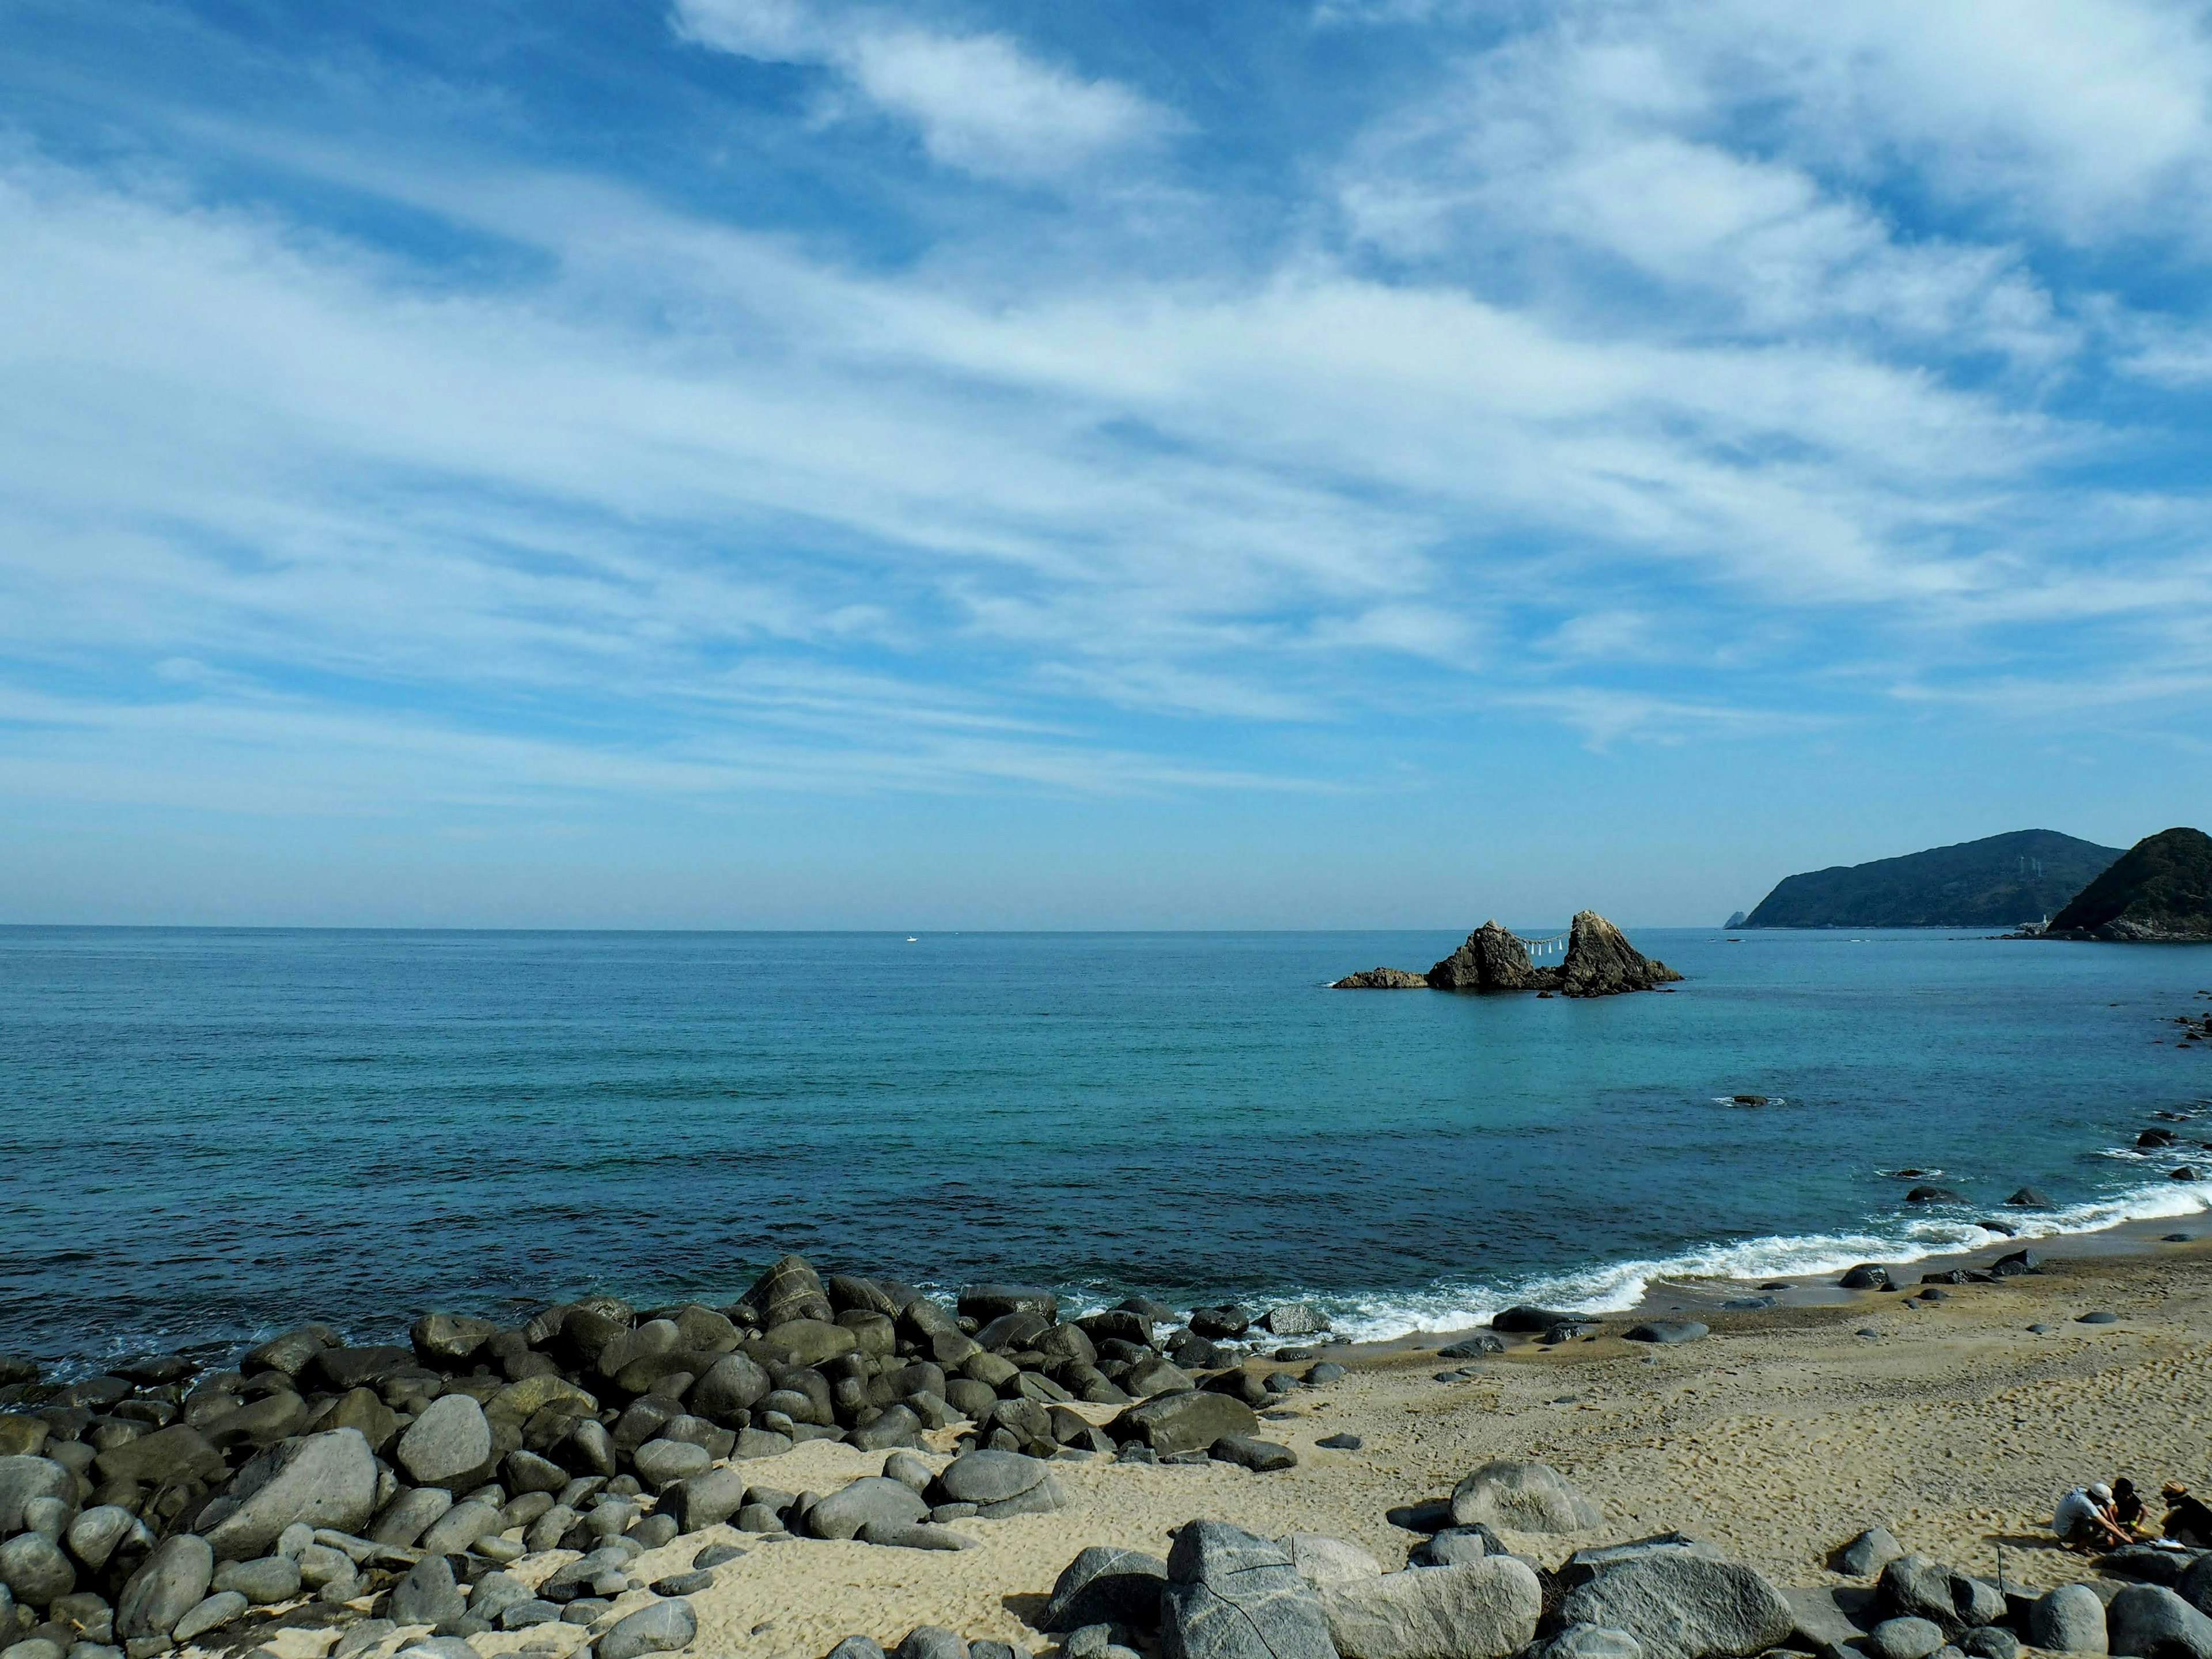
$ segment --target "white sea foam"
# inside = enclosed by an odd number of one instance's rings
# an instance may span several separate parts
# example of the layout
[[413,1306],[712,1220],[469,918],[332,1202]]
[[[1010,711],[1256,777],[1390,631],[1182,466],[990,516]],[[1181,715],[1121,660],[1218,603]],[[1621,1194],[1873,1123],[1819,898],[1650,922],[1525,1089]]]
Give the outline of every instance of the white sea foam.
[[[1507,1306],[1530,1304],[1591,1314],[1626,1310],[1641,1303],[1653,1282],[1671,1278],[1721,1278],[1750,1281],[1838,1273],[1865,1260],[1898,1265],[2002,1242],[2004,1237],[1963,1219],[1930,1217],[1907,1220],[1891,1231],[1765,1237],[1696,1248],[1670,1257],[1598,1263],[1575,1271],[1502,1282],[1474,1279],[1441,1283],[1431,1291],[1369,1298],[1305,1297],[1328,1313],[1338,1334],[1363,1340],[1382,1340],[1421,1330],[1449,1331],[1478,1326]],[[2212,1204],[2185,1184],[2163,1182],[2051,1212],[2020,1211],[2005,1217],[2021,1241],[2100,1231],[2130,1221],[2203,1214]]]

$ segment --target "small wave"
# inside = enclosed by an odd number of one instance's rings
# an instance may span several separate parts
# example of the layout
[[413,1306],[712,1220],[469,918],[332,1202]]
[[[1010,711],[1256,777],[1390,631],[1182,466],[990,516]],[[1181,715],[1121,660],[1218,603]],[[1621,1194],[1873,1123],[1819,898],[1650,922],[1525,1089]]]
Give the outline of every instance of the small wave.
[[[1383,1340],[1422,1330],[1460,1330],[1484,1323],[1506,1306],[1533,1304],[1594,1314],[1624,1311],[1640,1304],[1656,1281],[1676,1278],[1720,1278],[1753,1281],[1837,1273],[1869,1259],[1897,1266],[1997,1243],[2005,1237],[1963,1220],[1928,1218],[1908,1221],[1897,1231],[1771,1237],[1699,1247],[1668,1257],[1595,1264],[1574,1271],[1495,1283],[1468,1281],[1411,1294],[1364,1298],[1304,1297],[1329,1314],[1339,1334],[1361,1340]],[[2008,1214],[2015,1242],[2101,1231],[2126,1222],[2205,1213],[2212,1204],[2184,1187],[2161,1183],[2051,1212]]]

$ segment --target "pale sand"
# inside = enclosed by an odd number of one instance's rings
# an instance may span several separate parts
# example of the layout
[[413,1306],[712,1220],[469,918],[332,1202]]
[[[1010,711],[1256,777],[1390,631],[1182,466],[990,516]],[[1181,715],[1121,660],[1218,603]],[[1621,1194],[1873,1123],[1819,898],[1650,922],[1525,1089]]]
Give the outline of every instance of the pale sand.
[[[1053,1515],[957,1523],[981,1546],[956,1555],[807,1540],[766,1542],[718,1527],[645,1557],[641,1578],[681,1571],[707,1541],[748,1547],[695,1602],[704,1653],[818,1659],[843,1635],[864,1632],[889,1644],[925,1622],[1037,1648],[1047,1644],[1025,1621],[1079,1548],[1109,1542],[1165,1554],[1170,1528],[1195,1516],[1221,1517],[1266,1535],[1315,1531],[1356,1540],[1395,1570],[1418,1537],[1384,1519],[1389,1508],[1445,1493],[1467,1470],[1492,1457],[1550,1462],[1605,1509],[1607,1524],[1583,1536],[1519,1536],[1516,1546],[1550,1565],[1576,1548],[1680,1528],[1791,1586],[1841,1583],[1825,1565],[1830,1552],[1869,1523],[1887,1524],[1907,1547],[1988,1576],[2002,1542],[2008,1580],[2035,1589],[2088,1575],[2089,1563],[2054,1549],[2045,1527],[2055,1499],[2071,1485],[2125,1473],[2152,1494],[2169,1477],[2212,1487],[2212,1255],[2192,1244],[2116,1256],[2108,1240],[2058,1240],[2046,1275],[1949,1289],[1947,1304],[1908,1311],[1897,1294],[1854,1296],[1836,1305],[1712,1316],[1716,1334],[1694,1344],[1656,1349],[1610,1338],[1481,1362],[1477,1381],[1440,1385],[1434,1353],[1369,1352],[1341,1382],[1292,1396],[1297,1419],[1265,1426],[1300,1455],[1296,1470],[1259,1476],[1224,1465],[1150,1468],[1097,1462],[1054,1464],[1072,1507]],[[884,1462],[836,1443],[812,1443],[746,1468],[757,1484],[823,1492]],[[1316,1438],[1347,1430],[1365,1440],[1356,1453],[1318,1449]],[[512,1650],[548,1632],[477,1638],[485,1651]],[[2080,1326],[2074,1316],[2100,1307],[2121,1314],[2118,1326]],[[536,1578],[567,1555],[532,1558],[525,1575]]]

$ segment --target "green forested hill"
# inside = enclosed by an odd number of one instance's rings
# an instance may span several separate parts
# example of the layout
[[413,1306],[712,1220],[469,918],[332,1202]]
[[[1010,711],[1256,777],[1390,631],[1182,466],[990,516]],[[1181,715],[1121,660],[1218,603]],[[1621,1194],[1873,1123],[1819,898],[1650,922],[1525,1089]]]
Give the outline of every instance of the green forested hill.
[[2125,941],[2212,942],[2212,838],[2192,828],[2175,828],[2143,839],[2088,884],[2051,921],[2051,933]]
[[2122,856],[2120,851],[2045,830],[2030,830],[1850,866],[1839,866],[1785,877],[1742,924],[1749,927],[2010,927],[2039,920],[2057,911]]

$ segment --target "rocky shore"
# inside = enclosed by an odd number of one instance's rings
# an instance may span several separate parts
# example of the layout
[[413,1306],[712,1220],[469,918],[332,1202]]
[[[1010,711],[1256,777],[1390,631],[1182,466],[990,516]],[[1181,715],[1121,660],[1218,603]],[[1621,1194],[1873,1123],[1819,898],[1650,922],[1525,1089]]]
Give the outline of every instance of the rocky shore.
[[903,1286],[781,1261],[734,1305],[634,1310],[605,1297],[548,1308],[515,1328],[446,1314],[418,1320],[406,1345],[349,1346],[319,1327],[282,1333],[217,1371],[156,1358],[58,1385],[13,1364],[0,1404],[0,1646],[7,1659],[144,1659],[177,1649],[297,1659],[738,1653],[806,1659],[1010,1659],[1050,1645],[1070,1659],[1743,1659],[1773,1650],[1887,1659],[2009,1659],[2019,1645],[2212,1659],[2212,1569],[2192,1553],[2130,1552],[2093,1565],[2055,1551],[2037,1525],[2065,1486],[2119,1468],[2196,1478],[2212,1389],[2212,1267],[2194,1241],[2141,1240],[2124,1259],[2002,1251],[1908,1273],[1868,1263],[1841,1283],[1665,1285],[1626,1317],[1510,1309],[1486,1328],[1360,1350],[1327,1344],[1304,1308],[1169,1310],[1141,1301],[1071,1320],[1048,1291],[977,1285],[949,1307]]

